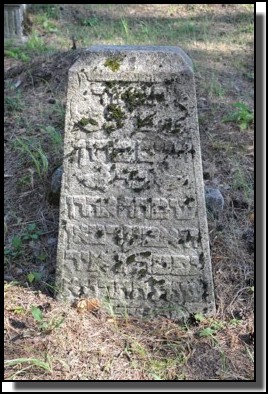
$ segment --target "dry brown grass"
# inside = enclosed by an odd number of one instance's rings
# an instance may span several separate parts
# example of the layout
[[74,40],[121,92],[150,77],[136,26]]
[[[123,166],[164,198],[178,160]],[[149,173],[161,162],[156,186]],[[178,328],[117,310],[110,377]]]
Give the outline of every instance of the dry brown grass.
[[[248,335],[248,321],[239,321],[235,325],[226,324],[212,337],[201,337],[200,333],[205,328],[211,326],[213,320],[204,320],[196,326],[183,326],[164,318],[144,320],[129,317],[121,318],[112,317],[103,308],[96,312],[79,313],[77,309],[56,301],[37,291],[10,284],[6,285],[5,298],[6,311],[5,316],[5,360],[21,358],[35,358],[48,363],[51,368],[51,373],[34,366],[21,374],[21,364],[6,368],[5,379],[13,379],[14,373],[21,380],[153,380],[157,377],[166,380],[189,379],[193,380],[214,379],[228,379],[237,380],[253,379],[253,365],[248,353],[253,354],[253,348]],[[30,313],[32,306],[37,306],[44,311],[44,321],[49,322],[64,318],[60,327],[52,327],[50,331],[43,331]]]

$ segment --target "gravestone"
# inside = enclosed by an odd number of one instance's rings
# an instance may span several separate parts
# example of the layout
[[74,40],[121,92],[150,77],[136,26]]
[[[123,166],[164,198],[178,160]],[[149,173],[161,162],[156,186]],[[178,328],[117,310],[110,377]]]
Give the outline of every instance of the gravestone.
[[26,9],[27,4],[4,4],[4,35],[5,39],[14,39],[18,41],[23,41],[27,38],[23,35],[23,25],[24,17]]
[[70,69],[66,114],[64,166],[61,195],[57,269],[56,280],[59,298],[73,300],[79,297],[96,298],[109,303],[115,312],[139,316],[163,315],[172,318],[179,318],[194,312],[210,313],[214,311],[214,298],[204,194],[194,79],[191,59],[178,47],[165,47],[93,46],[85,51]]

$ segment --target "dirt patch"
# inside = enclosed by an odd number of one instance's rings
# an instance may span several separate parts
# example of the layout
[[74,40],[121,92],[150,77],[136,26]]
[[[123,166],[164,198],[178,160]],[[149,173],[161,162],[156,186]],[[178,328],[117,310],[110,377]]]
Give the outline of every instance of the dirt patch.
[[220,351],[212,347],[208,344],[200,344],[200,346],[193,351],[193,353],[188,361],[188,366],[194,373],[192,379],[199,380],[208,380],[217,378],[221,373],[222,367],[221,362],[222,364],[222,359]]

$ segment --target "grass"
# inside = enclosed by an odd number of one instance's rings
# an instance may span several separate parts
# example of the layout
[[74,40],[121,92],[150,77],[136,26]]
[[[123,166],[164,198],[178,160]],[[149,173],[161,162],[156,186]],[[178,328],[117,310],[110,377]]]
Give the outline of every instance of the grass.
[[51,33],[57,32],[58,30],[54,21],[50,19],[49,15],[45,14],[37,14],[35,20],[36,24],[45,30],[46,32]]
[[17,359],[9,360],[5,360],[4,363],[6,367],[13,366],[17,366],[23,364],[30,364],[38,367],[45,370],[46,371],[51,371],[51,368],[49,364],[40,360],[33,358],[19,358]]
[[225,92],[222,86],[217,79],[217,78],[214,71],[213,70],[211,77],[211,81],[209,87],[208,86],[209,92],[208,90],[208,95],[210,98],[217,97],[223,97],[225,94]]
[[59,130],[52,126],[44,126],[40,128],[49,136],[49,137],[53,147],[56,150],[62,147],[63,143],[63,141],[61,133]]
[[237,191],[241,191],[244,199],[249,205],[250,207],[250,202],[252,201],[253,195],[254,184],[253,181],[253,177],[250,173],[250,172],[245,171],[241,165],[234,163],[234,169],[232,186],[233,190]]
[[31,8],[33,13],[37,15],[36,16],[37,21],[41,19],[41,21],[45,19],[46,20],[47,20],[51,23],[53,23],[53,20],[57,20],[59,18],[60,14],[60,9],[59,5],[55,4],[33,4]]
[[38,328],[42,331],[46,333],[50,333],[54,329],[60,328],[60,327],[64,321],[64,318],[60,318],[54,317],[51,319],[47,321],[45,321],[43,314],[40,308],[32,305],[31,309],[31,313],[34,319],[38,324]]
[[40,178],[46,176],[48,170],[49,162],[48,164],[48,159],[40,144],[30,139],[15,138],[17,139],[14,142],[14,149],[18,151],[24,156],[28,159],[30,165],[32,165]]
[[223,122],[233,122],[239,125],[240,131],[246,130],[253,122],[254,120],[254,114],[246,104],[239,102],[237,103],[233,103],[232,105],[235,109],[228,115],[223,118]]
[[12,96],[5,96],[4,101],[5,110],[9,112],[22,112],[24,108],[24,105],[20,94],[18,93]]
[[13,236],[9,245],[5,247],[4,251],[5,259],[5,263],[9,263],[11,259],[12,260],[17,260],[27,255],[27,249],[30,242],[38,241],[43,231],[38,230],[35,223],[32,223],[27,225],[25,229]]
[[[135,5],[105,4],[67,5],[35,4],[29,14],[34,27],[26,44],[16,48],[11,42],[5,43],[5,67],[18,66],[5,72],[5,175],[5,242],[5,323],[5,379],[38,380],[208,380],[252,380],[254,376],[254,351],[250,335],[253,322],[254,279],[253,254],[249,253],[242,235],[251,225],[249,215],[254,209],[253,170],[254,158],[246,154],[253,143],[254,109],[253,82],[253,5],[213,5],[205,4],[185,5],[145,4]],[[208,186],[220,187],[225,200],[224,210],[220,220],[208,216],[210,242],[217,307],[217,313],[210,318],[198,314],[181,324],[158,316],[136,319],[126,313],[116,314],[109,296],[98,310],[82,312],[51,297],[55,290],[55,272],[59,206],[50,204],[48,198],[52,173],[62,161],[65,110],[68,70],[81,48],[92,44],[173,45],[182,47],[194,61],[203,168]],[[79,51],[72,51],[73,35]]]
[[35,30],[26,42],[18,47],[13,47],[12,41],[5,42],[4,56],[8,57],[13,58],[17,60],[20,60],[27,63],[37,55],[53,51],[53,47],[48,47],[45,43],[42,37],[41,38]]

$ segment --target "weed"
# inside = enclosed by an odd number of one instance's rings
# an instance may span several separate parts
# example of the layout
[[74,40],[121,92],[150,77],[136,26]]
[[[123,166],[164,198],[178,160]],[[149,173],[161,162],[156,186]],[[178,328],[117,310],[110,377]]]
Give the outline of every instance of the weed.
[[53,106],[53,108],[50,114],[53,118],[53,120],[54,126],[58,128],[63,130],[64,129],[65,115],[65,108],[61,103],[57,101]]
[[50,372],[52,372],[51,365],[48,363],[38,359],[34,358],[19,358],[11,360],[6,360],[5,359],[4,364],[6,367],[15,366],[21,366],[21,364],[25,364],[26,363],[30,364],[31,366],[33,365]]
[[229,323],[229,324],[233,326],[237,326],[237,325],[241,324],[241,320],[239,319],[234,318],[230,320]]
[[26,43],[16,48],[12,42],[6,42],[4,52],[5,56],[13,58],[20,60],[24,62],[29,62],[32,56],[37,56],[35,55],[41,54],[48,51],[52,49],[52,48],[47,47],[42,37],[38,36],[37,32],[33,32],[31,36],[29,36],[29,38]]
[[8,310],[10,310],[15,314],[24,314],[26,312],[25,308],[24,308],[21,306],[14,306],[16,307],[8,308]]
[[251,196],[252,198],[253,188],[253,181],[248,173],[245,173],[245,172],[240,165],[235,170],[234,169],[232,186],[233,190],[239,190],[243,192],[244,198],[246,201],[250,202]]
[[33,223],[28,225],[24,231],[19,235],[15,235],[12,239],[10,247],[5,247],[4,251],[4,255],[8,257],[9,256],[13,258],[17,258],[23,255],[23,254],[25,247],[25,241],[37,240],[42,233],[42,231],[38,230],[37,231],[36,224]]
[[31,173],[30,175],[26,175],[21,177],[18,181],[18,185],[22,188],[26,187],[27,189],[30,184],[33,188],[33,177]]
[[206,319],[201,313],[198,313],[194,314],[194,316],[195,320],[200,322],[204,322]]
[[194,315],[196,321],[199,321],[203,326],[203,327],[199,332],[199,336],[202,337],[212,338],[213,342],[217,343],[217,339],[215,337],[218,331],[224,328],[225,328],[225,323],[221,321],[217,320],[213,318],[207,318],[200,313]]
[[41,261],[45,261],[47,258],[48,257],[46,253],[44,252],[40,253],[37,257],[37,259]]
[[162,378],[155,373],[153,373],[151,372],[150,374],[154,380],[164,380]]
[[45,14],[39,14],[41,15],[37,15],[35,19],[35,23],[36,25],[40,25],[42,28],[48,32],[57,32],[58,30],[56,26],[55,22],[54,22]]
[[34,143],[29,139],[16,138],[14,143],[14,147],[30,160],[31,163],[34,167],[39,177],[41,178],[47,174],[48,168],[48,159],[45,153],[42,148],[39,144]]
[[83,26],[88,26],[93,27],[98,25],[99,23],[99,18],[98,18],[94,16],[83,20],[82,23]]
[[249,11],[253,12],[254,10],[254,4],[241,4],[241,7],[245,8],[248,12]]
[[128,349],[129,352],[134,353],[138,355],[143,358],[147,356],[148,353],[144,346],[143,346],[139,343],[136,341],[135,341],[131,343],[131,347],[129,348]]
[[239,102],[232,104],[236,109],[222,119],[223,122],[233,122],[238,124],[241,131],[246,129],[253,123],[254,119],[254,115],[253,113],[246,104]]
[[40,308],[33,306],[32,305],[31,311],[32,315],[35,320],[39,322],[43,322],[43,314]]
[[250,351],[249,347],[247,345],[246,347],[246,351],[252,363],[254,363],[254,353]]
[[224,94],[224,90],[218,80],[214,72],[212,72],[212,75],[210,81],[209,88],[208,86],[209,91],[208,93],[210,97],[216,96],[217,97],[222,97]]
[[22,236],[22,239],[25,240],[37,240],[39,238],[42,233],[42,231],[41,230],[37,230],[37,227],[35,223],[31,223],[27,226],[26,230]]
[[28,52],[32,52],[34,54],[39,54],[48,51],[48,47],[46,46],[42,37],[39,37],[36,32],[32,34],[26,43],[26,50],[27,48]]
[[228,156],[233,153],[234,146],[233,145],[231,142],[222,141],[215,138],[211,138],[211,144],[212,148],[218,151],[225,151]]
[[53,318],[48,321],[45,321],[44,318],[43,314],[40,308],[36,307],[37,306],[32,306],[31,311],[32,317],[33,315],[34,320],[38,322],[39,329],[44,332],[49,333],[54,329],[59,328],[65,320],[64,317],[59,318]]
[[15,47],[13,48],[5,48],[4,51],[4,56],[6,56],[10,58],[15,58],[13,59],[24,61],[22,62],[27,62],[31,59],[30,58],[23,50],[24,49],[20,47],[16,48]]
[[21,256],[22,252],[22,241],[21,237],[17,236],[14,236],[11,242],[11,247],[5,247],[4,252],[5,256],[10,256],[14,258]]
[[211,337],[215,335],[217,330],[210,327],[207,327],[200,330],[199,335],[201,337]]
[[63,142],[61,134],[59,130],[55,129],[55,127],[51,126],[47,126],[42,128],[40,129],[42,129],[48,134],[54,147],[57,148],[58,148],[58,146],[62,145]]
[[243,76],[249,80],[250,81],[254,81],[254,72],[246,72],[246,70],[243,74]]
[[18,95],[12,96],[5,96],[4,98],[4,102],[5,110],[11,112],[22,112],[24,108],[24,104],[21,98],[19,93],[16,94]]
[[30,272],[27,276],[27,280],[31,283],[38,281],[40,281],[42,277],[42,274],[38,272]]
[[34,4],[30,6],[32,9],[36,14],[39,13],[39,15],[44,15],[49,19],[59,19],[60,13],[60,5],[56,4]]
[[114,308],[111,301],[108,290],[107,292],[107,296],[105,298],[103,303],[105,308],[116,324],[116,320],[117,316],[114,310]]
[[15,286],[19,285],[19,282],[17,281],[12,281],[8,283],[6,281],[4,284],[4,291],[6,291],[12,287]]
[[179,358],[165,358],[161,359],[151,359],[147,368],[149,368],[150,372],[150,374],[154,379],[155,380],[168,380],[172,379],[173,380],[177,378],[177,374],[176,372],[178,367],[182,365],[181,359]]
[[129,28],[127,19],[123,18],[121,18],[121,22],[124,34],[125,34],[126,38],[130,37],[129,36]]

